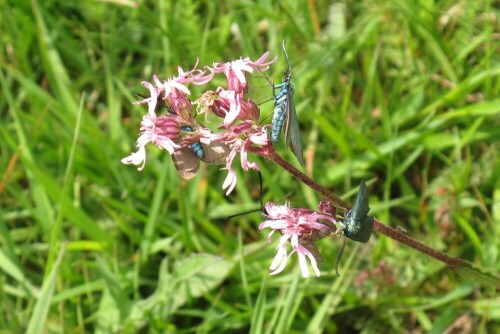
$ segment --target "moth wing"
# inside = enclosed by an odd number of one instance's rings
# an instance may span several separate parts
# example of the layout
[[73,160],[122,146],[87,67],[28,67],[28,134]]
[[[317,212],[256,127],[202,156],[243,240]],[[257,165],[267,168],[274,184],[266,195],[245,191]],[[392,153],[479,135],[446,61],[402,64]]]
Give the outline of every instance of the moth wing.
[[196,174],[199,168],[200,162],[198,156],[188,147],[184,147],[179,150],[175,151],[172,155],[172,157],[175,167],[182,178],[189,179],[193,178]]
[[226,162],[226,158],[229,154],[231,150],[228,145],[219,141],[212,141],[209,145],[203,144],[202,145],[204,151],[204,155],[201,160],[209,164],[223,164]]
[[301,238],[300,241],[300,245],[306,248],[311,254],[317,262],[321,262],[324,260],[323,259],[320,254],[319,250],[315,242],[311,240],[306,240]]
[[356,198],[354,204],[352,211],[353,211],[353,215],[352,219],[357,222],[363,221],[367,215],[370,209],[369,206],[369,195],[368,190],[363,179],[360,184],[359,190]]
[[344,229],[344,235],[352,240],[363,243],[366,243],[370,238],[373,231],[373,226],[374,216],[365,216],[361,221],[357,221],[353,220],[352,215],[353,211],[352,210],[348,212],[345,218]]
[[358,232],[353,240],[360,242],[365,243],[369,240],[373,231],[373,225],[374,217],[372,216],[366,216],[364,220],[360,223],[360,228]]
[[359,189],[353,208],[346,216],[346,221],[347,227],[345,235],[351,239],[360,242],[365,243],[369,240],[373,230],[373,226],[374,216],[368,216],[369,209],[369,197],[368,190],[364,181],[362,179]]
[[286,115],[284,131],[285,133],[285,142],[287,147],[289,147],[297,158],[301,165],[304,165],[303,151],[300,128],[293,100],[293,88],[290,88],[287,98]]

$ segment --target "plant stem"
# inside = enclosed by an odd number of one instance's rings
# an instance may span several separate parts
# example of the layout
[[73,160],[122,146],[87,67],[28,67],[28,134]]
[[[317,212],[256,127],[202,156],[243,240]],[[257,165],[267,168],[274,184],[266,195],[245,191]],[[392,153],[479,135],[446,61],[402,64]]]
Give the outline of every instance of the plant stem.
[[432,257],[445,263],[451,268],[455,268],[459,266],[464,264],[465,261],[461,258],[451,257],[439,251],[425,245],[419,242],[403,233],[402,233],[397,230],[383,224],[375,218],[374,223],[374,231],[381,233],[390,238],[406,245],[420,252]]
[[[376,219],[374,221],[374,230],[388,237],[429,256],[443,262],[453,269],[464,264],[465,260],[458,258],[451,257],[441,252],[427,246],[415,240],[401,232],[385,225]],[[331,191],[318,184],[312,179],[290,164],[275,152],[265,156],[292,174],[296,178],[325,197],[338,207],[349,210],[353,207],[341,199]]]

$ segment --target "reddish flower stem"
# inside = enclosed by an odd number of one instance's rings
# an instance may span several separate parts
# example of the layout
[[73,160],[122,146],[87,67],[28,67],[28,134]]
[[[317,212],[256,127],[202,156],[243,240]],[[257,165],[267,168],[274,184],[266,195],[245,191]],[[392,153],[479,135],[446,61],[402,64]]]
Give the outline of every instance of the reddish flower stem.
[[[451,257],[441,252],[427,246],[415,240],[401,232],[385,225],[376,219],[374,221],[374,230],[390,238],[406,245],[418,251],[436,259],[448,265],[449,267],[454,268],[465,264],[465,260],[458,258]],[[336,206],[348,210],[353,207],[341,199],[331,191],[321,186],[312,179],[290,164],[274,151],[265,156],[290,173],[297,179],[327,198],[329,200]]]
[[462,258],[451,257],[439,251],[429,247],[406,235],[407,234],[402,233],[397,230],[383,224],[375,218],[374,223],[374,231],[381,233],[390,238],[406,245],[418,251],[434,258],[447,264],[450,268],[455,268],[466,263]]

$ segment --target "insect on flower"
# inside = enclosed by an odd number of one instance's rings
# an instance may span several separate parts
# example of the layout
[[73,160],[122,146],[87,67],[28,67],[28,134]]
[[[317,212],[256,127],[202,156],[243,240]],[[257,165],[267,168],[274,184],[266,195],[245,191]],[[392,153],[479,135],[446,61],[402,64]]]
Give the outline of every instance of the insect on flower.
[[[277,232],[281,235],[277,248],[278,251],[270,267],[273,275],[282,272],[290,256],[295,253],[298,255],[299,263],[303,278],[309,276],[309,270],[306,261],[308,259],[316,275],[320,277],[320,273],[317,263],[322,260],[318,248],[314,242],[328,236],[335,230],[336,219],[331,215],[303,208],[291,208],[289,201],[284,205],[279,205],[267,202],[262,213],[266,220],[259,225],[259,229],[270,228],[269,239],[273,233]],[[291,252],[288,251],[288,244],[292,248]]]
[[[290,148],[301,164],[304,165],[303,152],[300,129],[293,100],[294,91],[291,82],[291,69],[289,60],[285,45],[285,41],[284,39],[282,45],[286,59],[287,64],[287,68],[284,74],[283,82],[273,86],[274,108],[272,120],[271,141],[272,143],[276,143],[279,139],[281,130],[284,126],[285,138],[285,145]],[[276,89],[279,89],[279,93],[275,94]]]
[[[180,176],[185,179],[192,179],[196,174],[200,165],[200,160],[209,164],[223,164],[230,150],[228,146],[218,141],[211,141],[210,144],[202,144],[199,140],[187,146],[175,151],[172,155],[174,165]],[[166,108],[169,114],[175,114],[175,112],[170,104],[163,100],[163,103],[158,103],[156,108]],[[195,133],[195,126],[185,125],[180,127],[183,134]]]
[[[226,162],[226,158],[230,151],[230,147],[224,143],[213,139],[209,144],[205,144],[198,140],[173,152],[172,157],[175,167],[181,177],[185,179],[192,179],[196,174],[200,165],[200,160],[209,164],[222,164]],[[181,133],[190,135],[189,134],[196,132],[196,126],[185,125],[181,127]]]
[[[213,141],[209,144],[204,144],[199,141],[175,151],[172,155],[173,162],[175,167],[179,173],[180,176],[185,179],[190,179],[194,177],[199,169],[200,161],[210,164],[225,164],[226,158],[230,151],[230,148],[225,144],[219,141]],[[188,127],[182,127],[184,132],[184,128]]]
[[[209,144],[202,143],[199,139],[198,127],[194,124],[180,125],[180,134],[183,138],[180,143],[180,147],[175,148],[171,155],[176,169],[181,177],[185,179],[192,179],[196,174],[200,165],[200,160],[206,163],[213,164],[223,164],[230,151],[229,146],[217,140],[210,140]],[[155,107],[155,113],[159,113],[163,109],[167,110],[168,117],[173,117],[177,115],[170,103],[165,99],[160,99]],[[195,123],[194,117],[189,120],[184,120],[183,123]],[[157,124],[156,130],[161,130],[161,124]],[[198,137],[194,142],[189,137]]]
[[[199,141],[198,141],[189,146],[194,153],[201,159],[204,157],[204,151],[203,147]],[[186,133],[192,132],[194,131],[192,127],[188,126],[184,126],[180,129],[184,132],[188,132]]]

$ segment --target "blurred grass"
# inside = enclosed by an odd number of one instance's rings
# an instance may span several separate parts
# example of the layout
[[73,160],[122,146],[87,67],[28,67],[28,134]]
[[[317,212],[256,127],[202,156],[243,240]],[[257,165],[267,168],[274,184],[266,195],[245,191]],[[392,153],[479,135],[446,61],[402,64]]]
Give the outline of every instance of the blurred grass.
[[[497,332],[500,326],[496,288],[460,277],[437,262],[382,237],[374,236],[368,245],[348,244],[339,279],[333,269],[339,243],[329,239],[320,241],[322,277],[303,280],[293,260],[279,276],[267,276],[275,248],[258,229],[259,213],[227,221],[223,218],[258,204],[258,178],[251,173],[239,172],[237,190],[227,198],[220,189],[226,174],[206,165],[192,182],[181,181],[165,152],[149,146],[147,167],[141,172],[119,161],[133,150],[144,107],[131,105],[135,93],[144,92],[141,82],[156,74],[163,79],[175,74],[179,65],[190,69],[199,57],[201,65],[248,56],[254,60],[267,50],[280,57],[270,72],[277,81],[285,68],[280,43],[285,37],[292,64],[295,99],[306,148],[307,172],[320,183],[351,199],[361,177],[369,180],[373,213],[384,223],[404,228],[410,235],[453,256],[460,256],[484,268],[499,271],[500,210],[499,153],[500,126],[499,1],[347,1],[249,2],[175,1],[142,2],[136,1],[81,2],[0,0],[0,83],[2,94],[0,101],[0,292],[0,327],[4,333],[35,332],[101,333],[118,332],[285,332],[289,333],[411,331],[440,333],[446,330]],[[321,198],[266,161],[258,159],[265,182],[264,200],[315,208]],[[264,78],[253,77],[251,93],[257,102],[269,99],[272,92]],[[271,113],[272,103],[261,104],[263,118]],[[277,148],[293,162],[294,158],[281,143]],[[80,109],[82,125],[76,126]]]

